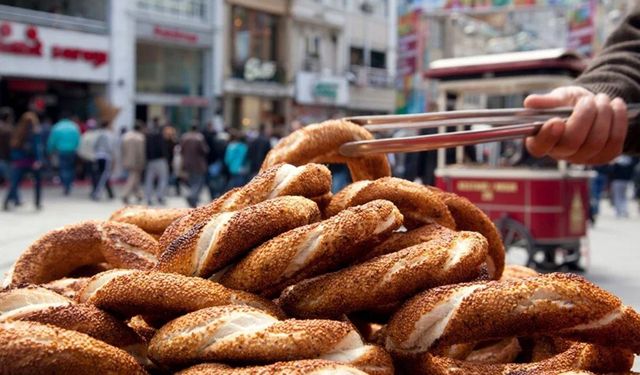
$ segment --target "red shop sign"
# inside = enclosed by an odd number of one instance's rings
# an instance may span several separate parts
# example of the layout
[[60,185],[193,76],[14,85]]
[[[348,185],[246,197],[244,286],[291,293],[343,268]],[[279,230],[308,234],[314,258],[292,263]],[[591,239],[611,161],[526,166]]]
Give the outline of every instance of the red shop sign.
[[159,26],[155,26],[153,30],[153,34],[157,37],[165,39],[174,41],[185,42],[194,44],[198,42],[198,35],[194,33],[187,32],[175,29],[167,28]]
[[28,26],[25,30],[24,40],[10,41],[8,40],[13,31],[10,23],[4,21],[0,26],[0,52],[2,52],[20,55],[33,56],[42,56],[42,44],[38,36],[38,29],[34,26]]
[[106,52],[102,51],[92,50],[88,50],[77,48],[57,46],[52,46],[52,59],[62,59],[76,61],[80,60],[85,61],[91,63],[95,67],[97,67],[105,63],[106,63],[108,56]]

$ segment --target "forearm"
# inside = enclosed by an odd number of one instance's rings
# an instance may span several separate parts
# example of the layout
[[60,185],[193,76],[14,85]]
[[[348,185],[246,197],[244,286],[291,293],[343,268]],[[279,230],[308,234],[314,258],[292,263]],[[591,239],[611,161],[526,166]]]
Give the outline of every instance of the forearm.
[[[635,8],[619,28],[614,31],[607,41],[603,50],[599,55],[576,81],[578,85],[582,86],[595,93],[604,93],[612,97],[620,97],[628,103],[635,103],[640,102],[640,5],[636,5]],[[630,125],[624,146],[625,153],[640,154],[640,121],[633,121]]]

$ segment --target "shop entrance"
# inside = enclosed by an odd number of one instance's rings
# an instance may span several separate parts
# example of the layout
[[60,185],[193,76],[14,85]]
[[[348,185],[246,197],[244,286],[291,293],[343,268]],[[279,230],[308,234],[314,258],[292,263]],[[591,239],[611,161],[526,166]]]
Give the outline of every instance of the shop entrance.
[[204,115],[204,109],[199,107],[177,106],[171,106],[152,104],[138,104],[136,107],[136,119],[144,121],[146,123],[150,122],[153,118],[158,117],[174,127],[181,133],[186,132],[192,124],[202,125],[201,120]]

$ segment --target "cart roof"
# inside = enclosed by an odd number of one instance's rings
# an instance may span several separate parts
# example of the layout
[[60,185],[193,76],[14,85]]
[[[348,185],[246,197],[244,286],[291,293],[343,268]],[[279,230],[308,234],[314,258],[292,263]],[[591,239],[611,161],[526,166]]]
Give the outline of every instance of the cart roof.
[[425,74],[427,78],[446,79],[452,79],[487,73],[502,73],[538,70],[567,70],[578,73],[583,70],[586,64],[583,58],[575,52],[559,48],[542,50],[465,57],[436,60],[430,63],[429,68]]

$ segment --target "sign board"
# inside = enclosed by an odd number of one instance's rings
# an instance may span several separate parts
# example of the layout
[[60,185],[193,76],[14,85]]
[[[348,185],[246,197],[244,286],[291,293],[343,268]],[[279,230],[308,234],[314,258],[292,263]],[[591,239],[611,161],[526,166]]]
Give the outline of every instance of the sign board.
[[326,76],[318,73],[306,72],[299,72],[296,77],[296,88],[295,94],[296,102],[300,104],[343,106],[349,104],[349,89],[346,77],[336,76]]
[[213,37],[211,32],[205,32],[187,29],[179,27],[161,25],[145,22],[136,22],[136,35],[143,39],[174,44],[177,44],[194,47],[206,47],[211,46]]
[[28,77],[74,81],[99,82],[107,82],[109,77],[109,41],[108,36],[36,26],[0,20],[0,75]]

